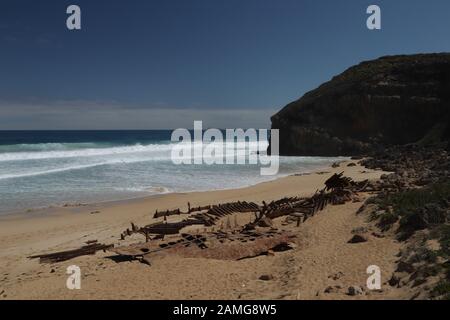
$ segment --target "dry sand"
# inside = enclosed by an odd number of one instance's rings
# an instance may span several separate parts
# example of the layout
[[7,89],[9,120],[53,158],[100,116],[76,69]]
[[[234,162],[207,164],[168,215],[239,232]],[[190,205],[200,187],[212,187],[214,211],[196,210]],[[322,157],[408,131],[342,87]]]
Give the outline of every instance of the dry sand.
[[[375,230],[367,221],[367,217],[355,214],[363,202],[328,207],[298,227],[294,224],[282,225],[284,217],[276,219],[275,223],[280,227],[293,231],[298,235],[297,246],[294,250],[238,261],[225,261],[196,258],[182,258],[175,256],[163,256],[154,260],[151,266],[135,261],[116,261],[110,258],[114,254],[100,252],[93,256],[85,256],[54,264],[39,264],[37,259],[31,260],[26,257],[35,254],[47,253],[80,247],[88,240],[96,239],[100,242],[118,244],[119,234],[133,222],[142,225],[152,222],[152,215],[156,209],[162,210],[179,208],[186,209],[188,201],[194,206],[228,202],[240,200],[260,202],[274,200],[287,196],[310,195],[316,190],[323,187],[323,182],[334,173],[344,171],[346,175],[358,180],[379,178],[382,173],[366,169],[360,166],[348,167],[343,163],[340,168],[328,168],[326,172],[287,177],[245,188],[231,190],[170,194],[140,199],[67,208],[57,208],[34,211],[24,214],[0,217],[0,299],[351,299],[368,299],[401,298],[401,293],[391,291],[388,285],[384,285],[381,292],[368,292],[363,295],[352,297],[345,294],[349,286],[365,287],[367,277],[366,268],[374,264],[382,269],[382,282],[386,283],[394,268],[395,257],[401,245],[390,237],[379,238],[370,236],[366,243],[348,244],[353,229],[366,226]],[[81,290],[70,290],[66,288],[66,267],[74,264],[80,266],[82,274]],[[258,280],[262,274],[274,275],[271,281]],[[333,287],[330,293],[323,292],[329,286]]]

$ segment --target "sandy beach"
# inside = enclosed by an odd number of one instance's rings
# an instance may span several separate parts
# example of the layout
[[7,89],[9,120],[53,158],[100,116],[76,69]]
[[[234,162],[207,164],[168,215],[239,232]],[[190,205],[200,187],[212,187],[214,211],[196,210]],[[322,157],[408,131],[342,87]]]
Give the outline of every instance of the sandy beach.
[[[295,175],[241,189],[217,191],[169,194],[133,200],[34,211],[26,214],[3,216],[0,220],[0,284],[1,299],[351,299],[375,299],[402,297],[385,285],[381,291],[352,297],[345,293],[349,286],[365,287],[367,277],[366,268],[374,263],[382,269],[382,282],[386,282],[393,271],[400,244],[391,237],[370,237],[366,243],[352,244],[347,243],[354,229],[363,227],[375,230],[364,215],[355,214],[369,194],[360,194],[361,202],[353,202],[342,205],[331,205],[299,226],[283,223],[284,217],[273,220],[276,227],[294,232],[297,236],[293,250],[237,261],[228,261],[199,258],[185,258],[168,255],[153,260],[151,266],[135,261],[116,261],[111,252],[99,252],[93,256],[84,256],[58,263],[39,264],[38,259],[30,260],[27,256],[77,248],[89,240],[118,245],[120,233],[130,226],[130,222],[142,225],[152,223],[154,211],[187,207],[187,201],[196,206],[242,200],[259,202],[274,200],[287,196],[309,196],[322,187],[325,180],[335,173],[342,172],[355,180],[378,179],[383,172],[366,169],[358,165],[350,167],[344,162],[339,167],[301,175]],[[67,290],[66,285],[66,269],[70,264],[81,267],[82,277],[81,290]],[[273,279],[266,281],[259,280],[260,275],[271,275]],[[249,216],[242,215],[240,223],[248,223]],[[134,241],[143,241],[141,236],[136,235]],[[170,217],[170,220],[178,220],[184,217]]]
[[[343,300],[450,300],[450,40],[450,1],[379,1],[373,5],[362,1],[211,1],[195,0],[115,2],[79,0],[74,3],[51,1],[3,1],[0,9],[1,69],[0,88],[0,306],[11,305],[14,316],[28,308],[35,314],[62,316],[43,300],[113,301],[113,308],[98,308],[128,317],[137,310],[156,318],[249,316],[281,318],[293,313],[329,311],[360,315]],[[140,299],[145,306],[120,308],[119,303]],[[314,300],[331,300],[332,307],[318,308]],[[399,313],[415,312],[414,306],[396,308]],[[21,307],[27,300],[33,301],[33,308]],[[37,304],[47,309],[39,313]],[[70,308],[71,313],[85,308]]]

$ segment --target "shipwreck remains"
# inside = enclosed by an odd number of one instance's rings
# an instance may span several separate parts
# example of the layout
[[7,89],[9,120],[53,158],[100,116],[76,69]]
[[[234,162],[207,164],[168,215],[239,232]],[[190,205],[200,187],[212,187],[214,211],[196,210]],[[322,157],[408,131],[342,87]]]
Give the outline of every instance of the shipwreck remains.
[[[164,221],[150,224],[140,228],[132,223],[130,229],[126,229],[120,236],[121,240],[135,233],[140,233],[146,237],[146,241],[150,241],[152,235],[158,235],[160,236],[178,234],[182,228],[193,225],[214,226],[219,219],[232,214],[251,212],[255,213],[255,221],[246,228],[254,226],[264,217],[272,219],[288,215],[292,215],[298,218],[303,218],[303,221],[322,210],[329,204],[337,205],[353,200],[357,197],[355,193],[363,191],[368,184],[368,181],[356,182],[349,178],[343,176],[343,172],[332,176],[325,182],[325,186],[322,190],[318,190],[312,197],[293,197],[285,198],[267,203],[264,200],[261,205],[251,202],[241,201],[229,203],[192,208],[188,202],[188,212],[183,212],[180,208],[169,211],[156,211],[152,218],[164,218]],[[189,217],[178,222],[167,222],[167,216],[182,215],[189,215]]]
[[[369,181],[356,182],[340,173],[332,175],[325,183],[325,187],[310,197],[288,197],[267,203],[263,201],[261,205],[251,202],[242,201],[192,208],[188,202],[188,210],[184,212],[179,208],[174,210],[156,211],[152,218],[163,218],[163,221],[139,227],[132,223],[131,229],[127,229],[120,235],[121,241],[133,234],[141,234],[145,236],[145,243],[136,243],[111,249],[116,254],[150,264],[150,256],[154,254],[175,254],[185,257],[199,257],[224,260],[237,260],[260,255],[279,248],[290,248],[295,237],[293,233],[272,228],[268,230],[263,228],[256,229],[261,226],[267,227],[271,225],[270,220],[284,216],[289,216],[297,221],[297,225],[324,209],[329,204],[336,205],[358,200],[357,192],[364,191]],[[210,232],[204,232],[200,234],[193,234],[180,232],[186,227],[197,225],[207,227],[215,226],[218,221],[225,217],[242,213],[254,213],[255,219],[238,230]],[[167,217],[175,215],[186,215],[189,217],[177,222],[168,222]],[[164,241],[165,236],[170,236],[170,240]]]
[[[286,216],[291,220],[297,221],[297,226],[323,209],[330,204],[336,205],[359,199],[357,193],[365,190],[368,185],[368,181],[356,182],[340,173],[335,174],[325,181],[325,187],[310,197],[287,197],[268,203],[264,201],[260,204],[253,202],[240,201],[221,204],[193,207],[188,203],[186,212],[180,209],[156,211],[153,216],[154,220],[162,217],[162,221],[139,227],[133,223],[120,236],[121,241],[134,234],[139,234],[145,236],[145,242],[135,243],[119,246],[100,244],[95,241],[90,241],[84,246],[78,249],[41,255],[36,255],[28,258],[39,258],[41,263],[65,261],[79,256],[95,254],[99,250],[107,250],[127,259],[135,259],[150,265],[150,258],[156,254],[173,254],[185,257],[197,257],[224,260],[238,260],[284,250],[288,250],[293,247],[296,234],[291,231],[281,230],[273,227],[272,219]],[[254,218],[248,223],[241,227],[236,222],[234,228],[231,227],[230,216],[234,214],[234,218],[243,213],[249,213],[254,214]],[[178,221],[168,223],[168,217],[175,216],[188,216]],[[198,226],[189,232],[185,227]],[[227,227],[223,227],[224,218],[227,218]],[[220,220],[222,226],[217,226]],[[199,232],[202,226],[204,231]]]

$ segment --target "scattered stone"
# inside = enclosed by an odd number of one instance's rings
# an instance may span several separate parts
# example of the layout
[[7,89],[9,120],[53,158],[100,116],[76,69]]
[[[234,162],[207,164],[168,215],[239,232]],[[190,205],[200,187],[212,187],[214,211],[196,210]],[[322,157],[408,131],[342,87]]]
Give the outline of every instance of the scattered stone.
[[334,286],[328,286],[324,291],[324,293],[338,293],[342,287],[338,285]]
[[398,286],[400,284],[400,280],[401,280],[399,276],[394,273],[391,277],[392,278],[388,281],[389,285],[395,287],[393,286]]
[[[397,240],[402,242],[408,240],[408,247],[397,255],[398,259],[396,271],[388,281],[389,285],[398,288],[405,287],[412,288],[416,287],[417,291],[412,298],[426,299],[434,297],[425,288],[438,279],[446,276],[445,272],[448,268],[444,267],[439,253],[440,245],[438,240],[430,246],[430,237],[434,239],[431,233],[439,230],[438,226],[447,224],[450,219],[450,202],[446,197],[428,198],[424,196],[424,203],[419,206],[414,205],[409,208],[409,204],[394,204],[397,196],[404,192],[406,197],[413,196],[416,191],[411,190],[433,188],[448,184],[450,176],[450,144],[446,143],[427,145],[420,143],[396,146],[374,152],[361,161],[361,165],[371,169],[379,168],[384,171],[393,173],[381,175],[381,180],[368,183],[378,195],[369,202],[375,207],[367,212],[372,221],[377,221],[377,225],[383,231],[394,230]],[[385,233],[371,232],[372,237],[383,238]],[[404,213],[400,212],[404,206]]]
[[337,274],[331,275],[327,278],[330,278],[334,280],[337,280],[341,278],[344,274],[341,272],[340,272],[335,273]]
[[355,234],[348,242],[348,243],[352,243],[353,244],[367,242],[367,238],[364,236],[360,234]]
[[349,167],[354,167],[357,165],[354,163],[350,163],[346,166]]
[[362,295],[364,292],[362,288],[358,286],[350,286],[348,289],[347,294],[350,296]]
[[372,235],[377,238],[384,238],[385,236],[381,234],[376,232],[372,232]]
[[269,281],[274,279],[273,275],[269,274],[264,274],[266,275],[262,275],[258,278],[260,279],[258,280]]

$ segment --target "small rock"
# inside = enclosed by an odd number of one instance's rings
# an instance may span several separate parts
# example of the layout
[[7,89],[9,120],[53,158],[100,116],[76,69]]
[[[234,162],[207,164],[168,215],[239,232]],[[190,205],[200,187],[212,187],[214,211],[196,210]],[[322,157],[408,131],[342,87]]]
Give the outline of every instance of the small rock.
[[415,269],[412,264],[401,261],[398,264],[396,271],[397,272],[402,272],[411,273],[415,272]]
[[271,219],[267,217],[262,217],[258,222],[257,224],[259,227],[263,227],[268,228],[266,227],[271,227],[273,224]]
[[336,285],[338,286],[331,286],[327,287],[324,291],[324,293],[335,293],[339,292],[339,290],[343,287]]
[[350,163],[346,166],[349,167],[354,167],[357,165],[354,163]]
[[274,279],[273,275],[269,274],[264,274],[266,275],[262,275],[258,278],[260,279],[258,280],[269,281]]
[[363,293],[363,289],[361,287],[357,286],[350,286],[348,289],[347,294],[351,296],[362,295]]
[[50,273],[55,273],[55,269],[51,269]]
[[376,232],[372,232],[372,235],[377,238],[384,238],[385,236]]
[[348,243],[352,243],[353,244],[358,243],[367,242],[367,238],[360,234],[355,234],[348,242]]
[[395,274],[393,274],[391,278],[388,282],[390,286],[398,286],[400,282],[401,279]]
[[335,273],[337,274],[331,275],[327,278],[330,278],[334,280],[337,280],[341,278],[344,274],[341,272],[340,272]]
[[331,286],[327,287],[324,291],[326,293],[332,293],[334,290],[335,289]]

